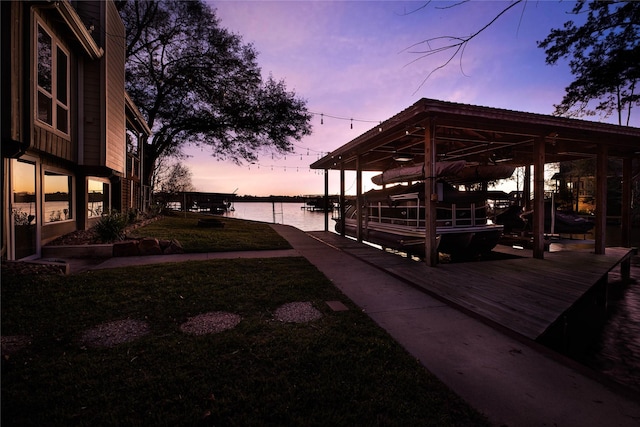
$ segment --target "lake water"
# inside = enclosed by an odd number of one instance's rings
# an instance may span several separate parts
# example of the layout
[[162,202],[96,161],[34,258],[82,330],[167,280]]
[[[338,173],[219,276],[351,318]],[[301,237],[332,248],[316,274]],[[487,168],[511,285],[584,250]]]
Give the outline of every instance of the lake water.
[[[304,231],[323,231],[325,228],[325,214],[321,211],[309,211],[305,209],[304,203],[293,203],[289,202],[283,203],[277,202],[273,203],[269,202],[234,202],[234,210],[227,212],[224,216],[232,218],[267,222],[279,224],[290,225]],[[330,213],[329,224],[329,230],[333,232],[335,223],[331,218]]]
[[[637,262],[632,269],[632,275],[637,282],[624,286],[617,286],[617,292],[612,293],[609,305],[609,317],[603,327],[596,332],[589,347],[588,354],[582,354],[577,359],[592,368],[640,392],[640,266]],[[302,203],[270,203],[234,202],[234,211],[227,212],[225,216],[234,218],[290,225],[305,231],[324,231],[325,213],[307,211]],[[606,231],[614,240],[619,234],[619,229],[612,227]],[[329,230],[333,232],[335,223],[329,218]],[[609,282],[617,280],[616,274],[612,274]],[[637,238],[638,230],[634,230],[634,242]],[[615,240],[607,244],[616,245]]]

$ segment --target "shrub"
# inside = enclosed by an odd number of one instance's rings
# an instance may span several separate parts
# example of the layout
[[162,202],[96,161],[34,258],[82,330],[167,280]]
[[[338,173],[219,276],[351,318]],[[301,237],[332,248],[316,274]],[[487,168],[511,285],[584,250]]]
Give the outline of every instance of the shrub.
[[137,221],[138,221],[140,214],[138,209],[129,209],[127,213],[127,224],[133,224]]
[[103,214],[101,218],[94,228],[96,234],[99,240],[105,243],[110,243],[124,238],[124,231],[127,225],[128,217],[114,210],[107,214]]

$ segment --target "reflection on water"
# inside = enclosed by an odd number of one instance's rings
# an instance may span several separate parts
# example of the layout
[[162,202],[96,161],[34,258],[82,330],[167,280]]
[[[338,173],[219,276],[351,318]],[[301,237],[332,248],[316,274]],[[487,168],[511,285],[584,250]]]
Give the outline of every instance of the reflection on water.
[[[228,217],[242,219],[289,225],[293,226],[304,231],[321,231],[325,229],[325,217],[324,212],[316,211],[309,211],[304,208],[304,203],[258,202],[234,202],[234,210],[223,214]],[[333,231],[335,223],[331,219],[331,213],[329,213],[329,218],[328,225],[329,231]]]
[[635,256],[631,271],[633,283],[625,285],[618,281],[619,277],[618,271],[610,273],[609,316],[597,341],[594,353],[590,355],[588,364],[593,368],[640,392],[640,258]]
[[[591,356],[592,360],[591,367],[640,392],[640,256],[635,256],[632,260],[631,275],[632,283],[626,285],[621,283],[620,268],[618,267],[609,274],[609,309],[608,318],[597,340],[596,352]],[[620,227],[614,226],[608,226],[606,230],[606,246],[619,246],[621,239]],[[640,228],[632,228],[629,238],[632,247],[640,247]]]

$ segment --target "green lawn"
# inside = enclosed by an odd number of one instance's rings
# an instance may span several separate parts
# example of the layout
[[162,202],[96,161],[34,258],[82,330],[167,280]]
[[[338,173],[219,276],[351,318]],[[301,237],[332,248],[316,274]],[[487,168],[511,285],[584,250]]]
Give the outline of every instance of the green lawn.
[[[291,247],[286,240],[281,237],[270,227],[264,223],[193,213],[172,213],[172,214],[141,228],[135,230],[129,234],[134,237],[155,237],[159,239],[177,239],[182,245],[186,252],[211,252],[249,250],[287,249]],[[198,226],[199,219],[216,219],[225,225],[221,228],[206,228]]]
[[[3,274],[1,292],[2,336],[27,335],[31,342],[26,348],[2,358],[2,425],[122,425],[177,426],[186,425],[247,426],[319,425],[326,426],[462,426],[489,425],[482,417],[432,375],[327,280],[322,273],[302,257],[267,259],[240,259],[177,263],[94,271],[71,276],[51,275],[22,276]],[[125,319],[147,320],[151,332],[142,338],[110,348],[91,348],[80,343],[80,333],[101,323]],[[189,317],[213,311],[233,312],[243,318],[234,329],[202,336],[185,335],[179,328]],[[324,316],[309,323],[285,323],[275,320],[272,314],[281,304],[309,300]],[[333,312],[325,301],[341,300],[350,310]],[[269,234],[269,225],[259,224],[253,235]],[[174,232],[170,237],[180,239],[181,233]]]

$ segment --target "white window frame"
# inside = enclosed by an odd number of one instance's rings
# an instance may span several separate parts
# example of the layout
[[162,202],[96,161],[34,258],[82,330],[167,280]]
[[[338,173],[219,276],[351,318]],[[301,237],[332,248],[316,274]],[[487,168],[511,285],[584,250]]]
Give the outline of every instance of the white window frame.
[[[87,202],[85,207],[88,220],[102,217],[102,215],[109,214],[111,211],[111,194],[113,190],[111,182],[107,179],[96,177],[91,176],[86,178],[86,198]],[[90,209],[93,205],[92,204],[90,195],[91,191],[89,181],[93,181],[99,183],[103,185],[102,199],[101,203],[102,203],[101,209],[97,211]],[[103,193],[105,192],[104,187],[106,185],[108,189],[106,195]]]
[[[75,191],[76,181],[74,175],[67,171],[57,169],[48,167],[43,167],[42,176],[42,199],[41,203],[42,209],[42,222],[43,226],[62,223],[63,222],[68,222],[75,221],[76,217],[75,215],[76,211],[75,207],[76,203],[75,196]],[[46,200],[46,176],[49,174],[63,176],[71,178],[69,192],[70,197],[69,200],[69,210],[66,219],[51,221],[46,217],[47,202]]]
[[[55,132],[67,136],[70,134],[70,125],[71,121],[70,114],[70,88],[71,84],[70,67],[70,51],[66,48],[62,42],[41,19],[36,18],[34,28],[34,90],[34,118],[39,125],[50,128]],[[50,93],[46,88],[40,87],[38,79],[38,68],[39,64],[38,51],[38,34],[41,29],[51,40],[51,70],[50,81],[51,89]],[[59,91],[58,82],[58,59],[59,61],[58,48],[66,57],[66,92],[64,95],[66,103],[61,100],[62,95]],[[51,105],[51,123],[41,120],[38,113],[38,98],[40,93],[50,99]],[[61,129],[58,113],[59,108],[66,112],[66,121]]]

